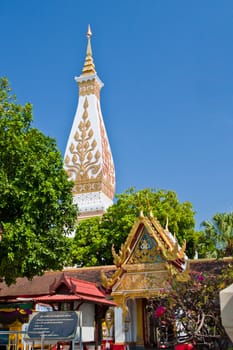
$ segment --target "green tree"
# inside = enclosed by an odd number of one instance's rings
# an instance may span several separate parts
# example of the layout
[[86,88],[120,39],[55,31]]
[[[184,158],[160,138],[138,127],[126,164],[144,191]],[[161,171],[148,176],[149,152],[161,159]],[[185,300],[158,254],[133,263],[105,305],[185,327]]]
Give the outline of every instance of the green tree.
[[97,266],[103,264],[102,258],[105,254],[104,249],[106,246],[106,241],[105,237],[101,236],[100,225],[100,217],[95,217],[87,220],[84,220],[79,223],[77,227],[75,236],[73,240],[72,261],[74,265],[83,266],[83,265],[88,266]]
[[10,285],[17,277],[26,276],[30,278],[49,269],[59,269],[67,262],[67,258],[70,247],[70,240],[68,236],[72,229],[77,213],[76,207],[72,203],[72,187],[63,168],[62,158],[54,140],[45,136],[39,131],[31,126],[32,122],[32,106],[28,103],[23,106],[16,103],[16,97],[12,94],[7,78],[0,78],[0,85],[0,218],[0,222],[2,230],[2,239],[0,245],[0,276]]
[[163,227],[165,227],[168,219],[168,224],[170,232],[175,233],[180,245],[185,238],[187,241],[187,254],[191,257],[195,254],[196,237],[194,229],[195,224],[194,213],[190,202],[179,203],[176,193],[172,191],[145,189],[137,192],[133,187],[125,192],[116,196],[116,203],[109,207],[107,211],[101,219],[92,219],[81,221],[78,225],[76,235],[73,244],[73,263],[86,266],[108,264],[113,264],[111,248],[113,243],[117,252],[120,248],[121,244],[124,243],[129,233],[136,218],[139,214],[140,207],[142,207],[145,214],[148,214],[148,203],[153,213],[158,219]]
[[198,245],[199,257],[216,257],[233,256],[233,212],[229,213],[216,213],[213,217],[211,221],[206,220],[202,224],[203,230],[203,235]]

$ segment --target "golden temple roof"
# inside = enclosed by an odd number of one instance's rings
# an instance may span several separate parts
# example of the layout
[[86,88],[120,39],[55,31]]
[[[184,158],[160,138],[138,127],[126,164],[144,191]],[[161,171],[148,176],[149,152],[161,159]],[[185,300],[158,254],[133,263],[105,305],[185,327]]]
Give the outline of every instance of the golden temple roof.
[[112,250],[114,262],[117,269],[111,278],[106,280],[105,275],[101,274],[102,281],[105,286],[112,287],[114,286],[114,294],[115,292],[115,288],[118,289],[118,285],[122,276],[128,273],[132,274],[134,270],[140,270],[141,274],[144,270],[145,276],[150,270],[157,271],[157,269],[166,271],[173,275],[177,275],[179,279],[181,275],[187,278],[187,274],[185,273],[187,256],[185,254],[186,243],[185,240],[182,247],[180,247],[175,237],[168,231],[167,227],[164,229],[153,215],[151,211],[148,217],[144,215],[142,209],[139,216],[135,221],[124,244],[122,244],[118,254],[117,254],[113,245]]

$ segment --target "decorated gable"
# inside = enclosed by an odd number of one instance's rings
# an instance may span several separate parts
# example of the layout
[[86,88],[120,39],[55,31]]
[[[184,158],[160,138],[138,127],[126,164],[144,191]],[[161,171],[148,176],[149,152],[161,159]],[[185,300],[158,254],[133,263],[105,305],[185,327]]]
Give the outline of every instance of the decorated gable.
[[144,225],[143,227],[138,238],[134,247],[133,251],[127,261],[128,265],[129,264],[152,263],[165,262],[164,258],[161,254],[161,249],[160,249],[158,244],[152,234],[148,232],[147,228]]
[[116,269],[115,273],[109,279],[102,272],[102,281],[104,286],[112,289],[112,295],[115,301],[119,304],[124,304],[127,298],[148,298],[160,292],[161,289],[166,288],[167,282],[171,277],[175,277],[179,279],[187,279],[187,272],[185,272],[186,267],[185,242],[181,248],[175,237],[169,232],[167,227],[164,229],[155,217],[150,213],[149,217],[144,216],[142,212],[140,217],[136,220],[125,242],[118,253],[115,250],[113,245],[112,252]]

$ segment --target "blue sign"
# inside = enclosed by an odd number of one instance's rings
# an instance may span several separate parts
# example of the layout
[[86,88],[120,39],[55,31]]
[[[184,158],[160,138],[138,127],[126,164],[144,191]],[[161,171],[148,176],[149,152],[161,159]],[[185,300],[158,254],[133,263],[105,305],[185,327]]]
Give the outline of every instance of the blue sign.
[[28,327],[27,332],[28,337],[32,340],[44,339],[45,340],[72,340],[76,338],[77,331],[77,327],[80,326],[80,316],[78,312],[72,311],[54,311],[50,312],[39,312],[33,317],[29,323]]

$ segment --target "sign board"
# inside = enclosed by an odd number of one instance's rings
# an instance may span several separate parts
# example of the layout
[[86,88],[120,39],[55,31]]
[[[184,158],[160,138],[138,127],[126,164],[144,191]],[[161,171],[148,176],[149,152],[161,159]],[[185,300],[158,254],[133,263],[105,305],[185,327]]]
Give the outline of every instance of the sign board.
[[54,340],[58,341],[61,340],[65,341],[66,340],[74,340],[77,336],[77,330],[80,325],[80,313],[73,311],[54,311],[50,312],[39,312],[35,314],[35,315],[28,324],[27,335],[30,340],[34,341],[42,338],[46,341],[50,341]]
[[46,304],[42,304],[38,303],[35,305],[35,310],[38,312],[42,312],[42,311],[44,312],[49,311],[53,311],[53,310],[52,306]]

